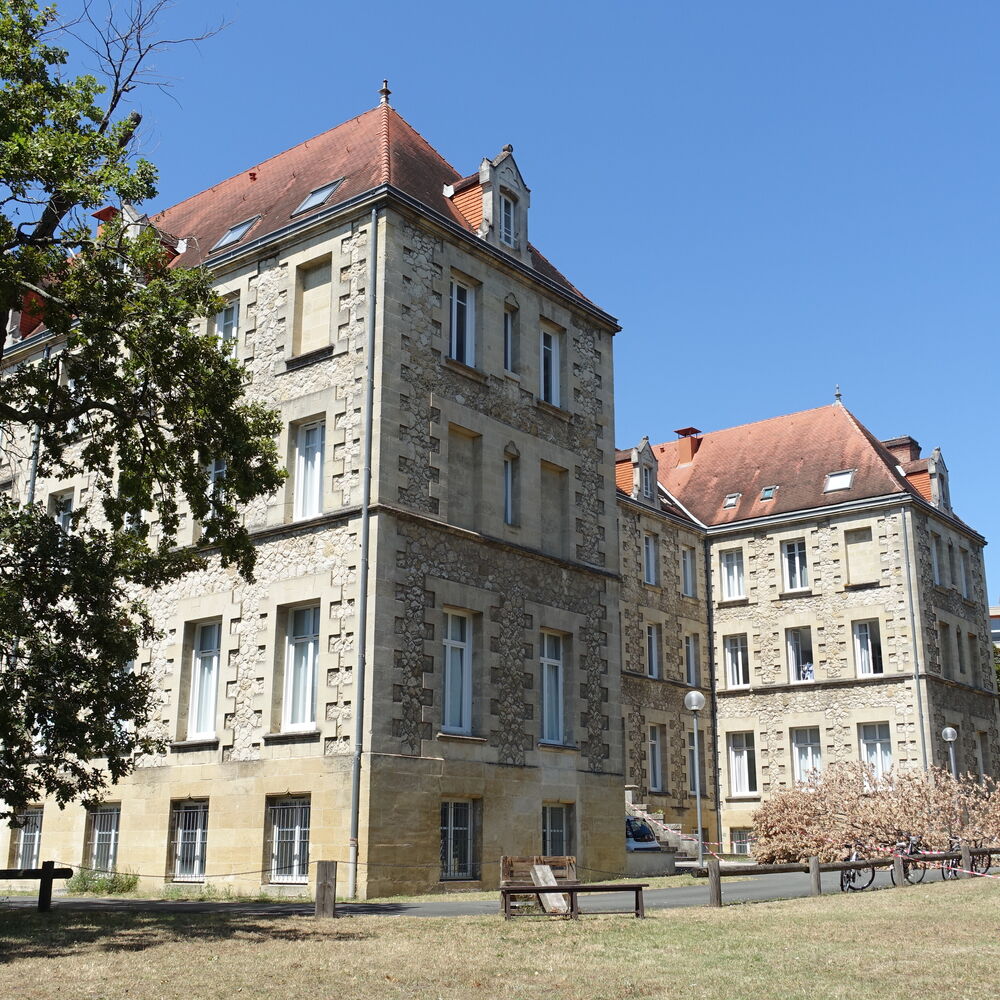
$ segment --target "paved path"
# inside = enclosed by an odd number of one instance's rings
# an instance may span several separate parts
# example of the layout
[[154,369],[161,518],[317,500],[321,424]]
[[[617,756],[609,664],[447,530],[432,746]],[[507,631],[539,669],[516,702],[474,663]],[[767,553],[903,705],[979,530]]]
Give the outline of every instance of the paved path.
[[[312,903],[186,901],[101,898],[65,898],[55,897],[53,908],[86,911],[124,911],[171,914],[186,913],[226,913],[272,917],[313,914],[314,910]],[[420,917],[440,917],[497,914],[499,910],[499,893],[496,900],[466,900],[454,897],[431,901],[391,903],[338,903],[338,913],[343,916],[376,915],[402,915]],[[792,873],[759,876],[740,881],[723,880],[723,903],[744,903],[808,896],[810,883],[808,874]],[[644,895],[646,909],[664,909],[707,905],[708,889],[707,880],[703,884],[665,889],[647,889]],[[584,912],[632,911],[633,893],[608,893],[581,896]],[[36,904],[32,897],[14,897],[0,903],[0,908],[33,908]],[[839,872],[822,874],[824,893],[839,893]],[[891,883],[887,871],[879,871],[874,887],[888,887]],[[930,871],[926,877],[928,881],[941,879],[938,873]]]

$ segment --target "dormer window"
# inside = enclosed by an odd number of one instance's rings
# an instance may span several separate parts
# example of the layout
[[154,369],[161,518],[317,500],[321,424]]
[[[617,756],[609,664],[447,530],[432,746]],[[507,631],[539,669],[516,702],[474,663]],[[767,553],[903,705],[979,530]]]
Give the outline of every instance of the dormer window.
[[294,211],[292,214],[294,216],[313,208],[317,207],[325,203],[342,182],[344,178],[340,178],[312,191]]
[[515,201],[502,193],[499,197],[500,207],[500,220],[499,237],[501,242],[510,247],[515,247],[515,221],[516,205]]
[[211,249],[211,252],[218,250],[236,243],[241,240],[260,218],[260,214],[239,223],[230,228]]
[[760,501],[765,501],[773,499],[777,488],[777,486],[767,486],[762,489],[760,496]]
[[641,470],[642,494],[644,498],[651,499],[654,497],[654,483],[653,469],[649,466],[643,466]]
[[852,486],[854,470],[845,470],[828,474],[826,478],[824,489],[824,493],[848,489]]
[[725,495],[723,503],[723,509],[731,509],[736,507],[742,493],[732,493]]

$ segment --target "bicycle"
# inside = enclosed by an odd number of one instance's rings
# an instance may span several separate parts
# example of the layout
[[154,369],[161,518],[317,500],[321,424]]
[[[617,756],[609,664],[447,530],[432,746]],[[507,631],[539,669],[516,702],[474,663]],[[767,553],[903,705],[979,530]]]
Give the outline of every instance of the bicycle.
[[[981,875],[989,873],[992,862],[991,854],[972,855],[970,869],[972,873]],[[942,876],[943,880],[957,879],[961,870],[961,861],[956,859],[942,861]],[[948,852],[956,852],[960,850],[962,843],[961,839],[951,838],[949,842]]]
[[[926,874],[926,865],[918,861],[913,860],[913,856],[921,854],[921,836],[910,835],[907,840],[897,842],[894,846],[894,852],[903,855],[902,861],[903,877],[906,882],[914,885],[922,882]],[[895,866],[890,867],[890,874],[893,884],[896,885]]]
[[[840,888],[842,892],[855,891],[861,891],[868,888],[873,882],[875,877],[875,867],[868,868],[846,869],[840,871]],[[843,860],[847,861],[861,861],[865,859],[859,855],[859,849],[862,845],[856,843],[852,845],[843,845],[850,850],[848,856]]]

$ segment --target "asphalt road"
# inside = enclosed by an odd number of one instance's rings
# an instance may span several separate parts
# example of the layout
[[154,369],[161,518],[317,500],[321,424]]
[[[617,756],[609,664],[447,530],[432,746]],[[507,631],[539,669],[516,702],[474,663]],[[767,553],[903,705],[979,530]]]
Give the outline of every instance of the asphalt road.
[[[225,913],[260,916],[310,915],[315,911],[310,903],[183,901],[106,898],[65,898],[55,897],[52,908],[86,911],[124,911],[171,914],[184,913]],[[379,915],[401,915],[419,917],[441,917],[497,914],[499,910],[499,896],[494,900],[464,900],[454,897],[424,902],[378,903],[338,903],[338,914],[342,916]],[[791,873],[758,876],[738,881],[723,880],[723,903],[748,903],[808,896],[810,883],[808,874]],[[708,885],[706,879],[704,884],[674,888],[645,890],[644,896],[646,909],[667,909],[707,905]],[[602,893],[581,896],[582,912],[632,912],[634,893]],[[0,902],[0,908],[35,908],[35,899],[27,897],[13,897]],[[839,872],[822,875],[824,893],[839,893]],[[877,874],[873,888],[887,887],[892,884],[886,871]],[[939,872],[927,872],[926,881],[940,880]]]

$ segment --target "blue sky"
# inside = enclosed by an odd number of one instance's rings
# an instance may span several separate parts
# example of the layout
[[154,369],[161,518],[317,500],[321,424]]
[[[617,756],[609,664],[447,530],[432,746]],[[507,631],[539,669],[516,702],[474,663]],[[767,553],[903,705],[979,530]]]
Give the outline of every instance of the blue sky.
[[1000,317],[1000,133],[998,129],[1000,4],[970,2],[778,2],[546,3],[435,5],[386,1],[376,6],[259,0],[180,2],[167,17],[166,33],[192,34],[223,18],[230,26],[211,40],[163,53],[157,66],[174,83],[167,97],[152,89],[138,93],[147,153],[161,169],[161,208],[375,105],[381,78],[389,77],[393,105],[463,174],[510,141],[532,193],[532,241],[591,298],[621,320],[616,344],[617,443],[670,439],[675,427],[719,428],[829,403],[839,382],[847,405],[880,438],[908,434],[945,452],[957,513],[996,543],[986,550],[992,603],[1000,603],[1000,515],[988,449],[996,432],[997,330]]

